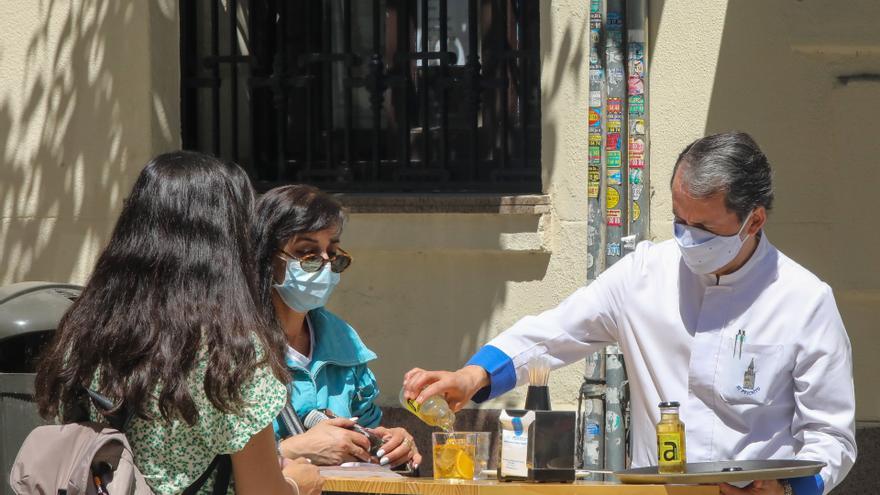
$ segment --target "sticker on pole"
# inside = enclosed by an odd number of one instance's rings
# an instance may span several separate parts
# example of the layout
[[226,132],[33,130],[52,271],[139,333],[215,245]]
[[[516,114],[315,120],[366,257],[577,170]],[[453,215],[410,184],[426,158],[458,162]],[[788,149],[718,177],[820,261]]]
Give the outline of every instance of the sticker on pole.
[[608,209],[607,212],[607,225],[613,227],[622,227],[622,217],[620,209]]
[[607,171],[607,184],[612,186],[617,185],[622,185],[622,177],[620,168],[612,169],[609,168]]
[[610,210],[617,207],[619,203],[620,198],[620,194],[617,189],[609,188],[606,194],[606,208]]

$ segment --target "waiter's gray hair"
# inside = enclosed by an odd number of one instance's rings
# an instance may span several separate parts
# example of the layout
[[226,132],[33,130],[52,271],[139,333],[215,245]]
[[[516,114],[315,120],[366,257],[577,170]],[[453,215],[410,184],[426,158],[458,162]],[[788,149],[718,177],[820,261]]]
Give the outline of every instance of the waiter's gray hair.
[[736,213],[741,221],[759,205],[770,211],[774,199],[771,168],[766,157],[752,137],[742,132],[728,132],[706,136],[695,141],[686,147],[680,154],[673,170],[672,179],[680,169],[682,174],[682,183],[686,190],[695,197],[702,198],[721,192],[725,193],[725,201],[727,208]]

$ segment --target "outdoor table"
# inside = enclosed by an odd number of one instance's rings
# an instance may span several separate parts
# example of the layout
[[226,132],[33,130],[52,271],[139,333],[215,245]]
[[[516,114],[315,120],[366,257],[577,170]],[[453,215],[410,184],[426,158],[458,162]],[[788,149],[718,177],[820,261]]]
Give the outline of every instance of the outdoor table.
[[488,480],[453,482],[428,478],[357,478],[327,477],[323,487],[324,493],[388,494],[395,495],[718,495],[719,491],[716,485],[628,485],[605,482],[579,481],[572,483],[546,483],[500,482],[496,480]]

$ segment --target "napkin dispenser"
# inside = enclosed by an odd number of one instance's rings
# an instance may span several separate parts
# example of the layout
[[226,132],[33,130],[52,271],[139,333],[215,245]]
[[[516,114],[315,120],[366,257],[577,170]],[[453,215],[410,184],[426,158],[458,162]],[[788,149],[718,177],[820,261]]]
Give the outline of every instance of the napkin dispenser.
[[511,409],[502,410],[499,420],[500,453],[498,467],[498,479],[504,481],[565,482],[573,482],[575,478],[574,460],[575,452],[576,413],[572,411],[535,411]]

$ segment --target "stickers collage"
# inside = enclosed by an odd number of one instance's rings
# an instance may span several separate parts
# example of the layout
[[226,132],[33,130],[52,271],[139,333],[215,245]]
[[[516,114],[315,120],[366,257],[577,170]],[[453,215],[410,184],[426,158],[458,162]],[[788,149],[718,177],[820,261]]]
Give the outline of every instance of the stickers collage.
[[[591,201],[601,198],[603,157],[606,171],[605,181],[604,223],[608,233],[605,255],[609,265],[623,254],[619,239],[626,234],[646,230],[640,205],[646,184],[647,140],[645,78],[646,74],[645,43],[631,40],[625,45],[626,63],[623,63],[623,19],[620,11],[608,11],[605,26],[599,0],[590,0],[590,54],[588,196]],[[606,34],[606,58],[602,60],[596,47],[602,42],[603,26]],[[633,228],[627,229],[626,221]]]

